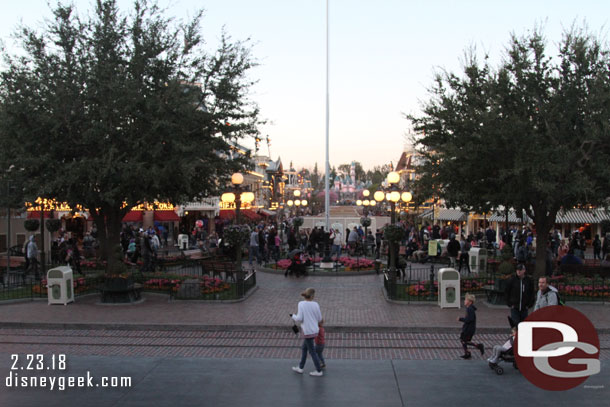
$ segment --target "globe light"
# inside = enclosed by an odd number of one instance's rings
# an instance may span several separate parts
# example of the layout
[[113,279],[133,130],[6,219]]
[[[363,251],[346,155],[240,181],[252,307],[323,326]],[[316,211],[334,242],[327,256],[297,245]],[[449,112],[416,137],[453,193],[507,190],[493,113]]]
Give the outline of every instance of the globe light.
[[299,190],[295,190],[294,192],[294,196],[296,197],[300,197],[301,195],[301,191]]
[[290,207],[293,205],[293,201],[291,200],[289,200],[285,203]]
[[401,197],[400,193],[398,191],[394,191],[390,193],[390,200],[395,203],[399,201]]
[[255,197],[253,192],[245,192],[241,194],[241,200],[246,203],[250,203],[254,201]]
[[381,191],[376,191],[374,194],[374,199],[378,202],[382,202],[385,197],[384,193]]
[[385,198],[387,201],[391,201],[391,194],[392,193],[388,192],[385,194]]
[[365,189],[363,192],[363,196],[366,197],[368,197],[370,195],[370,191]]
[[235,194],[228,192],[230,193],[226,193],[222,194],[221,198],[222,202],[227,203],[233,203],[235,200]]
[[297,200],[294,201],[294,203],[296,206],[300,206],[301,205],[301,201],[297,199]]
[[365,200],[361,203],[365,206],[369,206],[369,200]]
[[244,179],[243,175],[241,173],[237,172],[233,174],[232,175],[231,180],[232,184],[236,185],[240,185],[243,183]]
[[308,205],[308,201],[306,200],[302,200],[301,202],[301,206],[306,206]]
[[370,206],[376,206],[376,201],[374,200],[370,200],[369,203]]
[[357,200],[356,203],[357,206],[361,206],[362,205],[362,201],[361,200]]
[[387,182],[390,184],[395,184],[399,182],[400,180],[400,175],[396,172],[392,171],[394,172],[390,172],[387,177]]
[[402,201],[406,202],[410,202],[412,199],[412,194],[409,192],[403,192],[401,197]]

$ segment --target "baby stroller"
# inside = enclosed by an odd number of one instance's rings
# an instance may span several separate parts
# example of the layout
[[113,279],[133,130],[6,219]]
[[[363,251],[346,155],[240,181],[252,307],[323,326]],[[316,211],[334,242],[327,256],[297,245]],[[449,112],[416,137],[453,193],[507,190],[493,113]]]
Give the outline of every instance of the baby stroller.
[[514,368],[518,370],[518,368],[514,354],[514,345],[513,347],[514,336],[516,333],[516,325],[510,316],[508,318],[510,325],[513,330],[513,334],[507,341],[503,346],[494,346],[494,353],[499,352],[497,356],[495,361],[491,361],[495,358],[493,357],[488,359],[489,367],[494,370],[497,375],[502,375],[504,372],[504,368],[499,365],[499,362],[511,363]]

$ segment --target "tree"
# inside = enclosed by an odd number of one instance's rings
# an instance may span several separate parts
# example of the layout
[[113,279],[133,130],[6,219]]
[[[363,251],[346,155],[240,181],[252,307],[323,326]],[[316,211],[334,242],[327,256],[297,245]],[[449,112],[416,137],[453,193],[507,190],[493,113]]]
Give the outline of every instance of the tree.
[[318,190],[319,189],[320,181],[320,174],[318,168],[317,162],[316,162],[312,173],[311,176],[311,184],[314,191]]
[[[366,174],[360,162],[355,162],[355,172],[356,180],[363,181],[365,180]],[[339,171],[347,175],[350,175],[351,169],[351,164],[341,164],[338,168]]]
[[96,0],[94,13],[82,20],[71,6],[57,5],[53,10],[53,18],[40,34],[24,26],[19,34],[24,56],[4,55],[6,68],[1,74],[0,95],[0,138],[7,147],[0,155],[2,167],[12,159],[17,167],[25,168],[26,181],[24,188],[29,199],[41,196],[86,206],[97,225],[105,257],[111,266],[114,246],[118,244],[122,218],[132,207],[144,202],[167,201],[177,203],[218,192],[233,171],[245,168],[247,157],[236,153],[235,143],[242,137],[257,135],[258,109],[247,97],[252,82],[245,76],[254,64],[247,44],[233,41],[223,32],[218,49],[212,54],[204,50],[200,27],[202,12],[184,24],[165,17],[157,6],[144,0],[136,0],[130,17],[121,14],[115,0]]
[[431,97],[423,107],[423,116],[410,118],[420,136],[416,141],[418,149],[424,158],[423,175],[419,182],[421,189],[444,198],[449,205],[484,211],[501,206],[525,211],[534,221],[537,234],[536,273],[544,273],[547,241],[558,212],[581,204],[603,205],[608,197],[610,174],[607,164],[610,159],[609,135],[610,119],[610,76],[609,53],[597,39],[581,30],[565,32],[556,60],[546,54],[546,42],[539,31],[523,37],[512,36],[505,61],[494,71],[485,63],[481,65],[472,55],[467,58],[462,78],[449,72],[438,75],[431,90]]

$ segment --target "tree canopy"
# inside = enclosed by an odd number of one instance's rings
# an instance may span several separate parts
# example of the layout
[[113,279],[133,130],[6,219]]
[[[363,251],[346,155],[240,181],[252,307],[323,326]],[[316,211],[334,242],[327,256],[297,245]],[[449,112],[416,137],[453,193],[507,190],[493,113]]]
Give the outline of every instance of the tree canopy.
[[424,159],[420,188],[445,200],[449,206],[457,206],[467,209],[485,211],[501,206],[524,210],[534,220],[537,231],[537,273],[543,270],[548,233],[552,229],[557,212],[579,205],[606,205],[610,188],[610,84],[610,53],[601,41],[583,30],[573,29],[564,34],[556,55],[549,56],[546,41],[541,32],[536,31],[524,36],[512,36],[503,62],[495,69],[486,62],[480,63],[473,53],[468,54],[462,75],[445,72],[437,75],[421,116],[409,116],[418,135],[415,142]]
[[24,190],[28,199],[41,196],[84,205],[95,219],[102,236],[117,244],[121,218],[132,207],[146,201],[170,201],[176,203],[217,192],[231,173],[246,166],[247,156],[237,153],[239,139],[257,135],[258,107],[247,98],[252,82],[247,75],[255,64],[248,44],[233,40],[223,32],[218,49],[208,53],[201,32],[202,11],[189,21],[182,22],[166,17],[158,6],[145,0],[135,0],[131,12],[123,15],[115,0],[97,0],[93,12],[85,16],[78,15],[74,7],[59,4],[53,8],[53,17],[40,33],[25,26],[17,33],[23,51],[18,55],[5,54],[0,87],[0,137],[5,148],[0,155],[0,165],[4,168],[14,165],[25,170]]

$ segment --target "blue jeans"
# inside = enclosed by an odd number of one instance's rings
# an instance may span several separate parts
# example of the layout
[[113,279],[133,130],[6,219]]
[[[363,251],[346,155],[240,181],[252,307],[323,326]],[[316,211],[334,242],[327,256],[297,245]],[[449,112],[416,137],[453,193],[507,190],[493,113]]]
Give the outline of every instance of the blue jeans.
[[333,243],[332,248],[331,256],[335,253],[337,253],[337,256],[340,257],[341,255],[341,245],[334,245]]
[[305,365],[308,351],[311,356],[317,371],[321,371],[320,362],[318,355],[315,350],[314,342],[314,338],[305,338],[302,347],[302,356],[299,365],[300,368],[303,369]]
[[325,345],[323,344],[315,344],[315,351],[321,364],[321,365],[325,365],[325,361],[323,357],[323,352]]
[[520,312],[518,308],[515,308],[511,307],[511,317],[516,324],[520,323],[526,319],[528,315],[528,311],[527,307],[523,307],[521,311]]
[[249,265],[252,265],[252,261],[254,256],[256,256],[257,262],[260,263],[260,257],[259,250],[258,246],[250,246],[249,251]]

